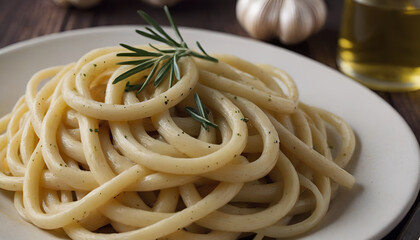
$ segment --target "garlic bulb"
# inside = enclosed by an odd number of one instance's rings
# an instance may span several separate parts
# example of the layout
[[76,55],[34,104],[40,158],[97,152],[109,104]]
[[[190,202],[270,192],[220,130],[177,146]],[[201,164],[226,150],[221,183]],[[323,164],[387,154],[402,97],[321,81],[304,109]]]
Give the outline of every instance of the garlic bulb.
[[54,0],[54,2],[58,5],[62,6],[67,7],[71,5],[76,7],[78,8],[85,9],[93,7],[101,2],[101,0]]
[[164,5],[170,6],[174,5],[182,0],[142,0],[145,2],[152,5],[159,7],[166,6]]
[[263,40],[267,40],[276,36],[285,44],[294,44],[303,41],[313,33],[317,32],[321,28],[325,22],[327,12],[324,0],[237,0],[236,11],[238,20],[243,27],[252,37]]

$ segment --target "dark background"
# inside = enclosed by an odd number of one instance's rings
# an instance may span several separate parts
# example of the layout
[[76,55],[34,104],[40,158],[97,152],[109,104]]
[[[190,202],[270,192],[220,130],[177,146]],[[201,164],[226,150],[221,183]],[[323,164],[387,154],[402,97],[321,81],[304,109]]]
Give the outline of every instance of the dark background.
[[[75,8],[58,7],[52,0],[0,0],[0,48],[11,44],[47,34],[69,30],[98,26],[140,24],[144,23],[135,10],[142,9],[154,18],[162,25],[167,25],[167,20],[161,8],[152,7],[139,0],[104,0],[97,6],[88,10],[82,10]],[[235,8],[236,0],[184,0],[171,8],[171,14],[176,21],[177,25],[211,30],[249,37],[236,20]],[[336,70],[336,50],[342,10],[344,0],[326,0],[328,10],[327,21],[322,30],[298,45],[286,46],[275,40],[267,41],[271,44],[286,48],[322,63]],[[419,141],[420,137],[420,91],[401,93],[393,93],[374,91],[398,111],[407,122]],[[418,208],[418,198],[416,203],[404,219],[385,239],[418,239],[420,232],[420,216],[413,211]],[[414,228],[406,226],[411,222],[415,222]]]

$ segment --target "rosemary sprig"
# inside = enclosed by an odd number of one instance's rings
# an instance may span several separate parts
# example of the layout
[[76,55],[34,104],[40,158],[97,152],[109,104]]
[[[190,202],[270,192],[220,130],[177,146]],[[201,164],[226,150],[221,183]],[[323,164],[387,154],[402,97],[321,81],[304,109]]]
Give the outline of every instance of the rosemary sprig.
[[208,119],[208,116],[209,112],[202,103],[197,93],[195,93],[194,96],[195,101],[197,108],[197,110],[189,106],[185,107],[185,109],[191,116],[194,119],[201,123],[201,124],[205,129],[205,130],[209,131],[209,126],[216,128],[218,128],[218,125],[212,122]]
[[[169,73],[169,87],[172,87],[175,79],[179,81],[181,77],[180,69],[178,65],[178,60],[185,56],[190,56],[204,59],[209,61],[218,62],[218,60],[208,55],[198,41],[196,43],[198,48],[202,53],[193,52],[184,40],[171,16],[166,5],[164,11],[179,41],[175,40],[146,13],[140,10],[138,13],[150,26],[144,28],[148,31],[136,30],[136,32],[142,36],[158,41],[172,47],[172,49],[162,49],[150,44],[148,45],[156,51],[150,51],[138,48],[125,44],[119,44],[131,52],[119,53],[116,56],[140,58],[135,60],[120,62],[121,65],[133,65],[136,66],[118,76],[113,82],[113,85],[135,74],[147,70],[151,69],[143,83],[137,84],[131,84],[128,81],[125,87],[125,91],[137,91],[138,95],[151,81],[154,77],[153,84],[155,88],[159,86]],[[200,122],[204,128],[208,131],[210,126],[218,129],[218,125],[208,120],[209,111],[203,105],[197,93],[194,96],[196,104],[198,110],[191,107],[186,107],[186,111],[196,120]]]
[[165,5],[164,10],[166,15],[179,40],[179,41],[174,40],[170,35],[166,33],[164,29],[158,25],[156,21],[143,11],[139,10],[138,13],[151,27],[145,27],[146,31],[136,30],[137,33],[143,36],[165,44],[174,48],[172,49],[162,49],[150,44],[148,45],[156,51],[153,52],[138,48],[125,44],[120,44],[120,45],[131,52],[124,53],[118,53],[117,56],[142,58],[140,60],[136,60],[121,62],[118,64],[127,65],[134,65],[136,66],[118,76],[113,82],[113,85],[135,74],[146,70],[151,69],[144,82],[140,84],[134,84],[132,85],[128,82],[124,91],[132,91],[137,90],[137,95],[148,85],[154,76],[154,87],[158,87],[169,73],[169,87],[172,87],[175,79],[179,81],[181,78],[180,73],[180,69],[178,65],[178,60],[185,56],[191,56],[204,59],[209,61],[218,62],[218,60],[208,55],[198,41],[195,43],[202,53],[199,53],[192,51],[184,40],[172,18],[168,9]]

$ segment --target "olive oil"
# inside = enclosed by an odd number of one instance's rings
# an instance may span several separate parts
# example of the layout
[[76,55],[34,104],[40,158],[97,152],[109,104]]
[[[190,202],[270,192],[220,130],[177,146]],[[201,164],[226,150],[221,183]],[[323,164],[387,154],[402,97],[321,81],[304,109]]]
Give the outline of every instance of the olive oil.
[[341,71],[371,88],[378,90],[395,91],[403,91],[416,90],[420,89],[420,0],[346,0],[343,15],[340,37],[338,43],[338,55],[337,62]]

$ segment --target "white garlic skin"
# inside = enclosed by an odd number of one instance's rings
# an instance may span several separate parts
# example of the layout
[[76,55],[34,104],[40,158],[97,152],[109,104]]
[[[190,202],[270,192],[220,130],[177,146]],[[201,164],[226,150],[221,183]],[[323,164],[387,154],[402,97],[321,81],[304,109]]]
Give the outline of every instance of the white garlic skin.
[[158,7],[162,7],[166,5],[168,6],[172,6],[181,1],[182,0],[143,0],[143,2],[145,2],[151,5]]
[[304,40],[314,33],[320,30],[325,23],[327,11],[324,0],[238,0],[236,7],[236,14],[239,22],[246,31],[254,38],[262,40],[268,40],[276,36],[282,42],[286,44],[295,44]]
[[100,0],[54,0],[54,1],[57,5],[66,7],[73,6],[78,7],[76,8],[87,9],[93,7],[97,5],[102,1]]

